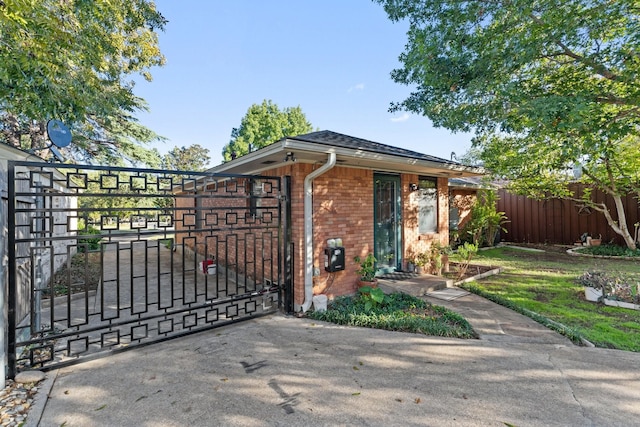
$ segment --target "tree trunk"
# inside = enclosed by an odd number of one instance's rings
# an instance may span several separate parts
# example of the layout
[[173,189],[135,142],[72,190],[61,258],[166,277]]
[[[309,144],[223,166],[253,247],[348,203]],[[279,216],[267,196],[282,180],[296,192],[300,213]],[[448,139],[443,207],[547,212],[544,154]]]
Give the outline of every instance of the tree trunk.
[[624,205],[621,196],[617,194],[610,194],[614,200],[618,221],[616,221],[612,218],[611,214],[604,204],[599,207],[596,207],[596,210],[601,211],[604,215],[609,225],[613,230],[613,231],[622,236],[628,248],[634,250],[637,248],[634,238],[630,233],[627,225],[626,214],[624,210]]
[[610,159],[604,158],[608,178],[604,182],[598,179],[592,174],[585,170],[583,171],[588,177],[592,179],[596,187],[600,188],[604,193],[610,195],[614,201],[616,213],[617,221],[613,219],[609,210],[604,202],[599,204],[591,203],[595,210],[603,213],[609,225],[613,231],[622,236],[628,248],[634,250],[637,248],[635,238],[631,236],[627,224],[627,220],[624,206],[622,199],[621,192],[626,194],[626,190],[622,190],[617,187],[616,182],[615,175],[612,169]]

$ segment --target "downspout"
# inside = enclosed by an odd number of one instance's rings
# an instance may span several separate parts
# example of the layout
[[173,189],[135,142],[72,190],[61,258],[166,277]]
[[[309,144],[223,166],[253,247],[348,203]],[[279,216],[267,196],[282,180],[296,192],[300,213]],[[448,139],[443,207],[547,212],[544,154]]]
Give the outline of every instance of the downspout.
[[313,292],[313,204],[313,194],[312,181],[317,177],[334,167],[336,163],[336,154],[332,152],[328,156],[327,162],[322,166],[305,177],[304,182],[304,195],[305,255],[306,259],[305,264],[305,296],[303,304],[299,307],[304,313],[308,310],[312,304]]

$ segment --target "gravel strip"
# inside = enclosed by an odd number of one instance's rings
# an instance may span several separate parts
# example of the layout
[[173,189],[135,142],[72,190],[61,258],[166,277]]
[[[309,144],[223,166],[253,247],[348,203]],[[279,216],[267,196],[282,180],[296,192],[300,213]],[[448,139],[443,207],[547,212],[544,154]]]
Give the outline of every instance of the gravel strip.
[[28,383],[18,383],[7,379],[5,388],[0,391],[0,426],[4,427],[8,426],[12,427],[20,425],[26,421],[27,415],[33,404],[35,396],[38,390],[38,382]]

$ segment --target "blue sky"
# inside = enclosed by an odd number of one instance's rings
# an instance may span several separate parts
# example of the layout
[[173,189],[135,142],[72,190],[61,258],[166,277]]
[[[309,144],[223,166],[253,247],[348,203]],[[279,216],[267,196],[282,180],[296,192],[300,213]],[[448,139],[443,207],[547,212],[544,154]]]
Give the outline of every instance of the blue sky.
[[139,114],[139,121],[170,140],[157,146],[163,154],[175,146],[201,145],[211,150],[211,166],[220,164],[222,147],[229,141],[232,128],[237,127],[251,105],[269,98],[281,108],[299,106],[313,126],[449,159],[452,151],[460,155],[470,147],[470,134],[451,134],[446,129],[435,129],[428,118],[406,113],[388,113],[390,102],[403,100],[410,92],[410,88],[393,83],[389,73],[400,65],[397,59],[406,42],[406,23],[391,23],[381,6],[369,0],[213,0],[156,0],[157,7],[169,21],[164,33],[160,33],[160,47],[167,60],[166,66],[152,69],[153,82],[137,82],[135,93],[148,101],[151,112]]

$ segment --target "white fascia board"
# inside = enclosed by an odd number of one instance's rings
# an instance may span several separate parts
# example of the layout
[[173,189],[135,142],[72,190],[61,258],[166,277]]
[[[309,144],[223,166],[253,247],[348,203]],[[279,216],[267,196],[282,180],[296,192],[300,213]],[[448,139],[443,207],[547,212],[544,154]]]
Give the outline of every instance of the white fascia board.
[[287,151],[307,151],[327,154],[333,152],[338,156],[342,157],[378,162],[387,165],[397,165],[397,168],[390,168],[402,171],[407,166],[421,167],[441,170],[444,176],[463,176],[484,175],[486,171],[482,168],[450,164],[388,154],[379,153],[362,150],[357,150],[321,144],[317,144],[286,139],[283,146]]
[[[266,157],[283,149],[280,140],[262,149],[242,156],[234,160],[213,167],[207,170],[207,172],[222,173],[226,172],[231,169],[241,168],[243,166],[259,160],[264,157]],[[266,170],[271,168],[274,166],[270,165],[261,170]]]

